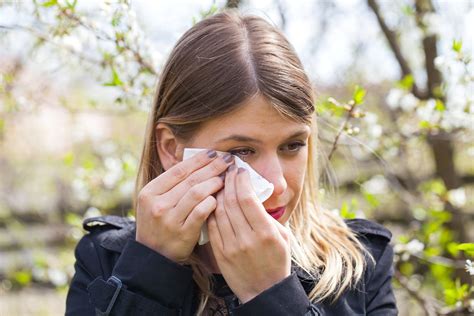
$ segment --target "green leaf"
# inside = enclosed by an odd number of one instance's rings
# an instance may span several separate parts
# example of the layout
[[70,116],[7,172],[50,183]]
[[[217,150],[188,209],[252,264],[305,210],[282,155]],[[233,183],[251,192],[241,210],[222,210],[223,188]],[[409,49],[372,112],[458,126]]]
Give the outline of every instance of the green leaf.
[[439,248],[431,247],[427,247],[423,252],[425,256],[430,257],[436,256],[440,255],[441,252]]
[[66,1],[67,7],[71,9],[72,10],[74,10],[77,3],[77,0],[73,0],[72,2],[68,1]]
[[109,82],[104,84],[104,86],[122,86],[123,84],[123,83],[120,78],[117,72],[113,66],[112,69],[112,80]]
[[68,212],[65,217],[66,223],[72,226],[77,227],[82,227],[82,218],[78,215],[74,213]]
[[405,15],[409,16],[413,16],[415,13],[415,12],[414,8],[410,5],[405,5],[402,7],[402,11]]
[[438,195],[442,195],[446,194],[446,189],[444,184],[442,180],[437,179],[435,180],[427,181],[421,185],[421,190],[425,193],[434,193]]
[[96,164],[93,159],[92,157],[88,157],[83,161],[82,166],[86,171],[92,171],[95,167],[96,169]]
[[433,223],[438,223],[441,225],[442,223],[450,221],[452,217],[452,215],[449,211],[441,210],[443,211],[437,210],[430,210],[428,211],[429,217],[433,220],[437,220]]
[[353,219],[356,217],[355,212],[351,211],[347,202],[343,202],[340,210],[340,214],[342,218],[349,219]]
[[375,195],[367,192],[365,192],[363,193],[366,200],[371,206],[375,208],[376,207],[380,205],[380,202]]
[[405,90],[409,91],[412,89],[414,82],[414,78],[412,74],[409,74],[405,76],[397,83],[397,86]]
[[366,90],[361,87],[357,85],[356,86],[353,95],[353,99],[356,105],[362,104],[364,102],[364,98],[366,94]]
[[63,161],[66,166],[71,167],[73,165],[74,161],[74,157],[73,152],[69,151],[71,152],[66,153],[63,158]]
[[446,304],[452,306],[450,305],[455,305],[458,301],[462,301],[463,299],[467,297],[469,290],[469,285],[467,284],[461,284],[458,278],[456,281],[453,287],[447,288],[444,290]]
[[41,4],[41,6],[45,7],[49,7],[54,6],[58,4],[57,0],[50,0],[48,1],[47,1]]
[[399,269],[402,274],[406,276],[410,276],[412,275],[414,271],[414,267],[412,263],[408,262],[404,262],[400,265]]
[[424,120],[419,122],[419,127],[423,129],[429,129],[433,126],[432,125],[429,121]]
[[448,252],[454,257],[457,257],[459,253],[458,244],[455,242],[450,242],[449,244],[448,242],[447,248],[446,246]]
[[474,243],[462,243],[457,246],[458,251],[459,250],[461,250],[465,252],[468,256],[473,256],[474,258]]
[[398,241],[402,244],[405,244],[409,242],[411,239],[406,235],[401,235],[398,237]]
[[440,112],[444,112],[445,110],[446,109],[444,104],[442,100],[436,99],[436,102],[435,109]]
[[462,42],[461,40],[457,41],[459,40],[453,40],[452,48],[455,52],[460,53],[462,48]]
[[203,10],[200,13],[202,19],[203,17],[203,19],[213,15],[217,12],[218,8],[218,7],[215,3],[211,5],[211,6],[207,11]]
[[318,113],[318,115],[322,114],[326,112],[330,112],[331,115],[337,117],[341,117],[347,112],[344,108],[344,107],[340,105],[338,101],[331,97],[330,97],[323,101],[324,102],[319,102],[316,108]]
[[16,271],[13,275],[14,280],[19,284],[22,286],[26,286],[27,285],[31,282],[32,278],[31,272],[29,271],[22,270],[20,271]]

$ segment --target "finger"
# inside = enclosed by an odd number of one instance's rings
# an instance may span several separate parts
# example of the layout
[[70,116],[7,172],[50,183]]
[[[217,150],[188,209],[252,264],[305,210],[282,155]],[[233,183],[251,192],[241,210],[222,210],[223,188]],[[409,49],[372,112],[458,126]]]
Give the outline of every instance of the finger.
[[180,201],[187,192],[197,185],[201,185],[203,181],[205,181],[213,177],[215,177],[224,172],[227,168],[233,161],[233,157],[228,154],[215,159],[211,162],[200,169],[196,170],[185,179],[167,192],[163,194],[163,199],[171,202],[175,202],[174,206]]
[[235,165],[229,166],[229,170],[226,176],[224,190],[224,200],[225,210],[236,235],[237,239],[242,239],[248,236],[248,235],[252,230],[238,202],[237,197],[236,191],[235,184],[237,169]]
[[214,213],[211,213],[207,220],[208,230],[209,240],[212,248],[215,255],[223,252],[224,245],[223,243],[223,239],[219,230],[217,223],[216,218]]
[[243,168],[239,168],[239,171],[236,176],[236,191],[237,201],[245,216],[251,228],[255,231],[259,231],[264,228],[268,226],[271,222],[271,218],[269,218],[268,214],[262,204],[259,200],[251,184],[250,175],[248,171]]
[[154,195],[160,195],[167,192],[188,177],[193,172],[207,165],[217,157],[217,152],[214,150],[203,151],[190,158],[178,163],[165,172],[155,178],[145,185],[144,189]]
[[225,210],[224,199],[224,192],[220,191],[217,195],[217,204],[215,212],[214,212],[218,228],[223,240],[223,248],[225,248],[227,243],[231,243],[235,241],[235,233],[230,222]]
[[[223,185],[223,180],[219,177],[214,177],[209,179],[196,185],[191,188],[185,193],[180,198],[174,209],[173,214],[170,214],[174,221],[181,223],[184,223],[193,211],[193,209],[207,198],[211,197],[214,199],[211,195],[221,189]],[[164,200],[168,200],[165,197]]]
[[273,223],[278,230],[280,234],[285,241],[289,242],[290,238],[291,238],[292,234],[291,230],[276,220],[272,220]]
[[206,221],[210,214],[215,210],[217,203],[216,198],[209,196],[194,207],[185,221],[183,225],[183,231],[199,231]]

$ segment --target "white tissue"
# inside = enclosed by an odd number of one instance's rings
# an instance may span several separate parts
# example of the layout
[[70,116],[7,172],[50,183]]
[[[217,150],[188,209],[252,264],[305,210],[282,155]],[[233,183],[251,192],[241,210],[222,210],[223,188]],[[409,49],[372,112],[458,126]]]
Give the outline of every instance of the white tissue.
[[[255,171],[251,166],[242,160],[238,156],[234,156],[236,167],[240,167],[245,169],[249,171],[252,186],[258,198],[262,203],[266,200],[272,195],[274,188],[273,184],[269,182]],[[183,155],[183,160],[185,160],[204,150],[208,150],[209,149],[197,148],[185,148]],[[209,241],[208,236],[207,226],[208,225],[204,224],[201,230],[201,234],[199,240],[199,245],[203,245]],[[226,152],[218,152],[224,154]]]

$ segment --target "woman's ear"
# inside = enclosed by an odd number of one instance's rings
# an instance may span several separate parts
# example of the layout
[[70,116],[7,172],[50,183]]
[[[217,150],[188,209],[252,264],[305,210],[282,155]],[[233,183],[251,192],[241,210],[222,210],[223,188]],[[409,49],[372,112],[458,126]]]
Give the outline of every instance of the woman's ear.
[[177,138],[167,124],[162,123],[158,123],[155,129],[157,143],[156,148],[161,164],[164,170],[168,170],[169,169],[176,164],[181,161],[182,151],[183,146],[179,143]]

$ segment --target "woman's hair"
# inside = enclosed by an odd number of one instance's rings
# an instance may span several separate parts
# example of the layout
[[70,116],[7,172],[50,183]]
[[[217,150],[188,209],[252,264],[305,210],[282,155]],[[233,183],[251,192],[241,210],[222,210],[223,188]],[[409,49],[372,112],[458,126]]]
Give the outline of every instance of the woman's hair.
[[[156,127],[159,122],[166,123],[178,139],[188,141],[203,123],[238,109],[241,104],[258,94],[262,95],[283,115],[292,120],[305,123],[314,128],[309,140],[307,170],[300,199],[288,222],[291,232],[291,254],[293,262],[304,271],[319,280],[309,294],[310,300],[319,302],[329,298],[333,302],[347,289],[354,286],[361,278],[366,265],[363,246],[341,218],[318,205],[317,196],[316,140],[314,104],[315,96],[310,82],[292,46],[278,29],[258,16],[242,14],[235,10],[226,10],[205,19],[196,24],[179,39],[165,64],[159,79],[152,110],[149,117],[133,200],[134,206],[137,210],[137,195],[144,186],[164,171],[157,152]],[[212,293],[212,274],[193,252],[188,262],[193,270],[193,277],[200,289],[200,301],[197,314],[201,314]]]

